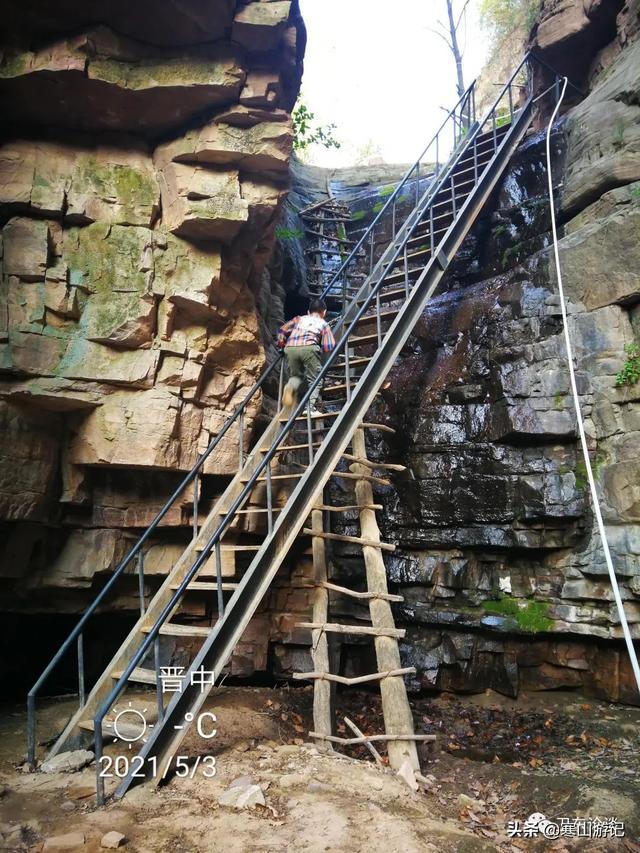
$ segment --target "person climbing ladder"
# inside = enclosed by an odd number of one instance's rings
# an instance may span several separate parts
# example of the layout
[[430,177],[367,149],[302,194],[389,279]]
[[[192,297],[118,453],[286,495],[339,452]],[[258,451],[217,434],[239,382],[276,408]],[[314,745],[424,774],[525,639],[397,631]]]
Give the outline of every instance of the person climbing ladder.
[[[283,405],[289,408],[295,403],[298,389],[305,383],[308,388],[314,383],[322,368],[321,353],[330,353],[335,347],[335,340],[330,327],[325,318],[327,307],[322,299],[313,299],[310,303],[307,315],[294,317],[283,325],[278,334],[277,345],[278,349],[284,349],[288,364],[290,377],[283,394]],[[320,390],[319,386],[314,388],[309,401],[312,414],[320,414],[316,407]]]

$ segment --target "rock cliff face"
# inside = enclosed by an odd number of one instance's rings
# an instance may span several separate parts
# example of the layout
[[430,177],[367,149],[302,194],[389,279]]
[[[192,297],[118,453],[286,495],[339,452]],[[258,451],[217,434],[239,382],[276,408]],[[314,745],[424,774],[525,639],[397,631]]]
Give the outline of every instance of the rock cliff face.
[[[0,140],[0,516],[2,523],[0,570],[8,610],[74,612],[88,600],[77,590],[91,591],[172,492],[181,471],[189,468],[266,363],[262,334],[267,322],[256,306],[269,301],[278,320],[282,305],[272,298],[268,267],[281,205],[287,190],[292,138],[290,114],[300,83],[305,36],[296,1],[175,0],[159,5],[148,0],[91,4],[68,0],[24,4],[10,0],[3,7],[0,55],[0,96],[3,102],[3,128]],[[189,538],[189,495],[183,507],[165,517],[161,538],[152,543],[159,574],[170,568],[173,550]],[[238,450],[232,444],[206,469],[205,502],[217,492],[216,478],[234,471]]]
[[[301,310],[306,286],[305,254],[296,236],[275,240],[275,222],[295,236],[300,226],[294,209],[319,199],[328,185],[355,214],[354,234],[374,216],[402,169],[332,172],[294,166],[292,194],[285,206],[291,147],[290,111],[299,82],[304,35],[295,3],[173,0],[161,17],[147,0],[128,5],[112,0],[96,15],[75,0],[24,5],[9,0],[4,20],[0,90],[9,106],[0,147],[1,278],[0,471],[1,560],[8,637],[21,613],[74,613],[84,606],[157,510],[265,363],[267,334],[283,316]],[[479,691],[491,687],[514,697],[522,689],[580,688],[615,701],[637,701],[593,518],[575,430],[551,253],[543,137],[533,133],[522,146],[396,366],[376,415],[396,427],[396,437],[371,445],[371,457],[405,463],[412,474],[382,493],[384,535],[400,547],[388,564],[391,583],[406,597],[395,616],[408,630],[402,654],[418,671],[413,688]],[[581,394],[605,520],[633,634],[640,638],[640,386],[615,386],[626,344],[640,340],[640,5],[638,0],[545,0],[531,35],[541,55],[589,93],[553,129],[562,259]],[[310,554],[294,553],[232,661],[234,675],[308,669],[308,634],[294,626],[309,610]],[[145,551],[145,572],[164,576],[191,534],[188,494]],[[237,447],[230,442],[205,475],[203,510],[236,464]],[[353,582],[363,570],[358,555],[346,546],[333,550],[332,577]],[[343,667],[349,675],[370,669],[363,646],[343,646]],[[133,586],[114,603],[129,618],[136,608]],[[193,602],[193,616],[205,616],[204,604]]]
[[[491,687],[514,697],[523,688],[578,687],[615,701],[639,702],[622,635],[591,507],[585,470],[577,442],[551,250],[543,135],[532,135],[519,150],[494,199],[467,240],[443,287],[427,309],[404,356],[397,362],[379,414],[398,429],[394,440],[371,449],[381,458],[406,463],[413,475],[382,496],[384,533],[401,548],[389,561],[390,576],[406,599],[395,615],[408,629],[403,658],[418,669],[415,687],[473,691]],[[640,43],[628,34],[637,32],[637,7],[618,4],[618,32],[603,46],[602,24],[585,15],[581,3],[545,4],[537,38],[549,62],[577,53],[591,61],[593,89],[555,128],[556,180],[562,235],[560,251],[581,395],[604,517],[633,635],[640,638],[640,386],[616,386],[616,377],[625,360],[624,346],[640,340],[639,243],[640,231],[640,173],[637,136],[640,125]],[[359,571],[357,562],[346,550],[336,566],[338,576]],[[570,31],[574,50],[560,51]]]
[[[478,692],[490,687],[515,697],[521,689],[577,688],[614,701],[639,702],[597,533],[594,527],[584,463],[578,446],[552,255],[543,133],[532,133],[519,150],[494,197],[470,234],[438,294],[423,315],[402,357],[397,362],[373,420],[386,419],[397,431],[395,438],[371,445],[371,457],[406,464],[411,474],[377,496],[386,509],[380,516],[385,538],[400,547],[387,561],[390,580],[406,601],[396,609],[397,622],[407,628],[403,659],[419,671],[413,687]],[[558,213],[562,226],[560,252],[578,370],[579,387],[603,512],[632,634],[640,639],[640,386],[616,386],[627,345],[640,339],[639,216],[640,42],[636,41],[638,8],[633,5],[545,2],[537,32],[541,54],[592,91],[566,113],[553,132]],[[364,188],[355,174],[341,196],[339,175],[323,175],[363,226],[381,206],[393,177],[371,174]],[[353,583],[364,571],[356,549],[334,548],[333,578]],[[343,647],[343,663],[351,675],[371,670],[365,646]],[[297,660],[283,645],[277,658],[285,671]],[[358,533],[347,521],[339,532]],[[570,64],[578,53],[582,67]],[[293,182],[304,188],[306,175]]]

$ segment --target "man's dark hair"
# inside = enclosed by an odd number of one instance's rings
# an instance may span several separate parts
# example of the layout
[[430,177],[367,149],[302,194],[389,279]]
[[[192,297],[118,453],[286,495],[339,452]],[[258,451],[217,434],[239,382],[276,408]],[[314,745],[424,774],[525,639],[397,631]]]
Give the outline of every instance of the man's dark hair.
[[323,300],[319,298],[315,298],[310,300],[308,312],[313,313],[321,313],[327,310],[327,306]]

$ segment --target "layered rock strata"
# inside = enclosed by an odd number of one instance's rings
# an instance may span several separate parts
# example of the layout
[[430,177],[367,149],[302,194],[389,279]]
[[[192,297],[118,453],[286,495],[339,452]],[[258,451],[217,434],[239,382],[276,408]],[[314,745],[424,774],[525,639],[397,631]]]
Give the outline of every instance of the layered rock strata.
[[[65,0],[52,10],[47,3],[9,3],[3,8],[0,90],[4,108],[0,153],[0,427],[0,515],[2,527],[0,566],[7,610],[78,612],[173,491],[182,472],[191,467],[266,364],[264,341],[283,314],[269,270],[281,205],[287,191],[292,139],[290,113],[299,87],[305,36],[296,1],[174,0],[169,4],[108,2],[98,5]],[[147,553],[150,574],[165,574],[191,533],[191,495],[166,516]],[[237,435],[228,439],[205,469],[201,507],[204,512],[237,464]],[[248,441],[259,400],[244,421]],[[126,595],[113,605],[134,610],[133,598]],[[263,303],[270,303],[272,317],[259,315]]]

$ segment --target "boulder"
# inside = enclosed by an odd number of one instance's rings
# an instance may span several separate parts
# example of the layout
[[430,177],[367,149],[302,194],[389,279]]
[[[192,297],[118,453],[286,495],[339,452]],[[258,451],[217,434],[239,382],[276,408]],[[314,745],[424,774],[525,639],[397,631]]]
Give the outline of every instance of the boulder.
[[227,45],[194,47],[185,51],[155,47],[118,35],[104,26],[79,35],[61,40],[42,49],[5,58],[0,67],[0,95],[10,104],[13,121],[34,126],[55,126],[88,131],[128,131],[145,136],[155,136],[179,128],[205,110],[237,100],[246,76],[232,47]]
[[127,841],[126,836],[118,831],[113,830],[103,835],[100,844],[101,848],[112,849],[117,849],[125,845]]
[[230,787],[217,798],[220,805],[230,806],[240,810],[243,809],[253,808],[258,805],[263,806],[265,805],[264,795],[259,785],[251,784],[252,785],[234,786]]
[[42,849],[43,853],[47,853],[55,851],[75,851],[79,848],[85,846],[85,836],[83,832],[77,831],[61,835],[46,838]]
[[94,754],[91,750],[76,750],[59,753],[54,757],[43,762],[40,766],[40,771],[46,774],[59,773],[66,773],[77,772],[94,761]]

